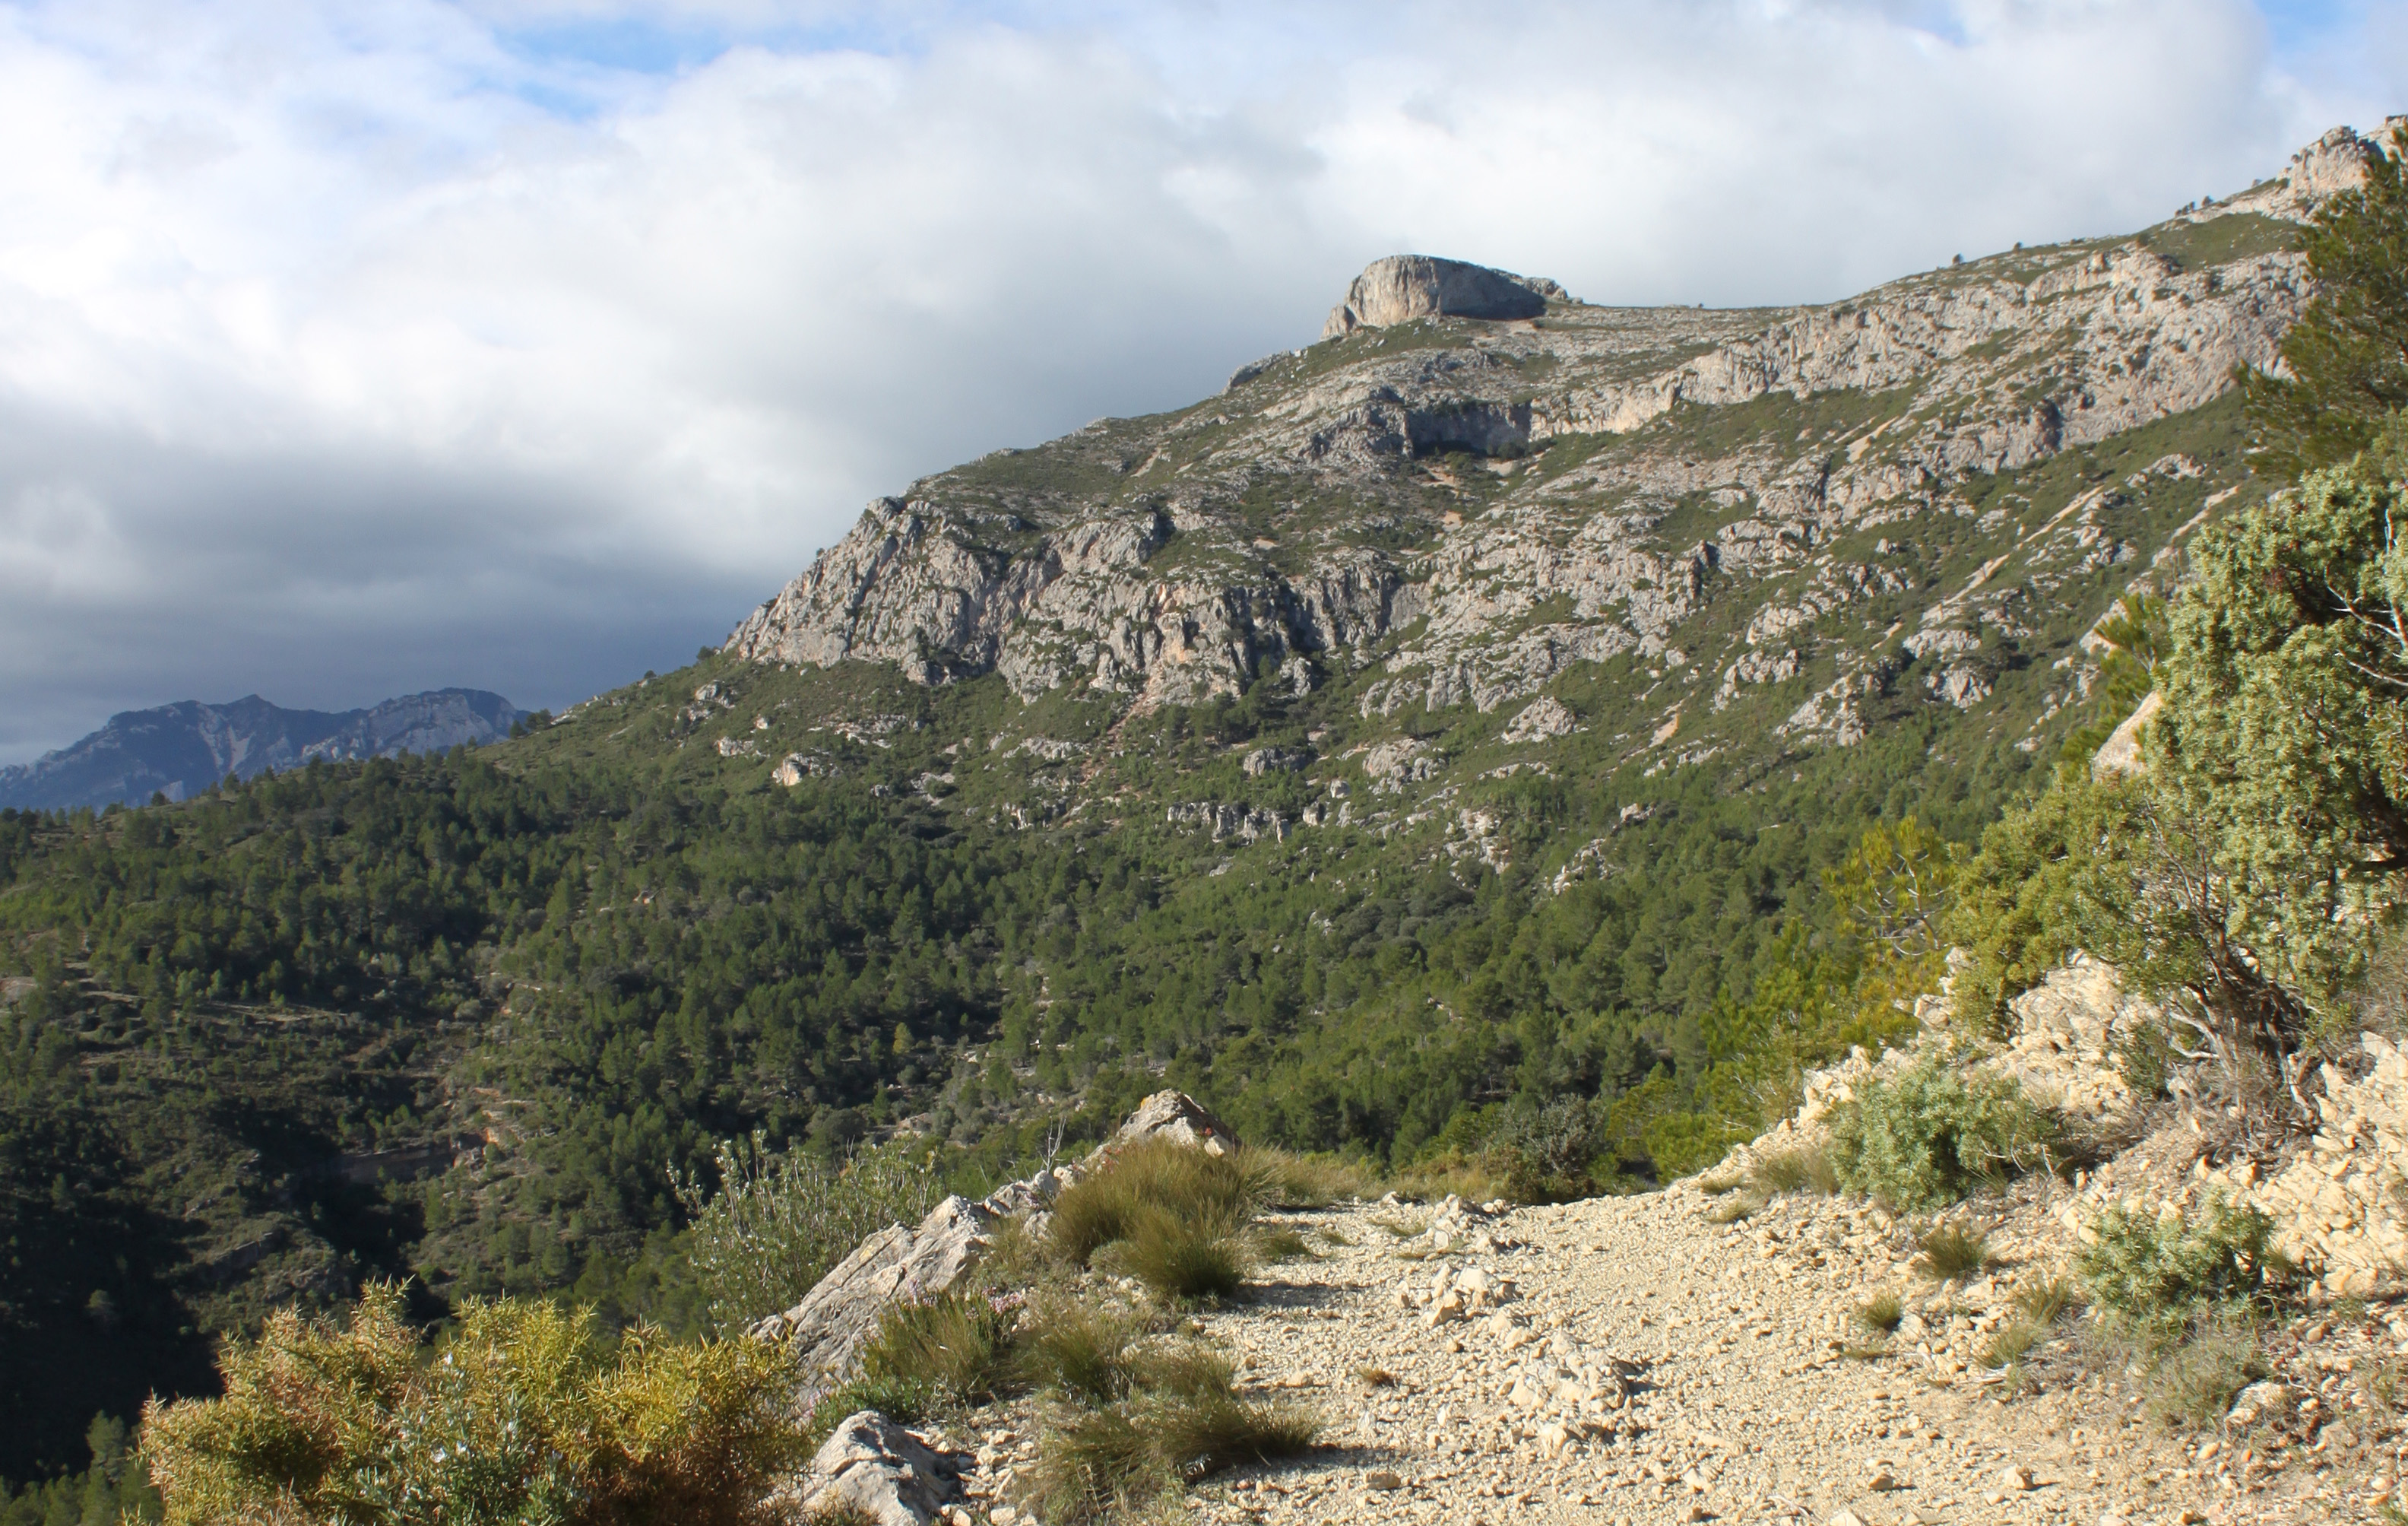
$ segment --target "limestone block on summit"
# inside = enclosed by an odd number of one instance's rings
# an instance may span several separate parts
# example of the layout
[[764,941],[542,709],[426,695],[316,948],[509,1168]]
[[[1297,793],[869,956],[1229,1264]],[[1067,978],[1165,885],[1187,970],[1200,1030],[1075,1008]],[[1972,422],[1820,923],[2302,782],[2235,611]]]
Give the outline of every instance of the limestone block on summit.
[[1383,327],[1430,316],[1455,316],[1490,320],[1530,319],[1544,315],[1547,298],[1536,285],[1505,272],[1454,260],[1414,255],[1398,255],[1376,260],[1353,281],[1344,300],[1332,311],[1323,329],[1322,338],[1339,338],[1359,327]]
[[802,1505],[810,1519],[841,1518],[849,1510],[884,1526],[926,1526],[959,1491],[958,1479],[967,1462],[958,1455],[933,1450],[917,1435],[873,1411],[861,1411],[845,1418],[818,1451]]

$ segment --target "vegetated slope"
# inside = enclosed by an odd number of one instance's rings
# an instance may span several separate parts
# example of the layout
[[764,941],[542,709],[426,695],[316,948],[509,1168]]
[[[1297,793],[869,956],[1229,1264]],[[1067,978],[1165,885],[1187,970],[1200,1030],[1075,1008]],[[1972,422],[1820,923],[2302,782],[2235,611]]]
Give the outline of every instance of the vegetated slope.
[[231,775],[248,779],[266,770],[291,769],[314,757],[346,759],[441,750],[504,740],[525,714],[498,695],[475,690],[447,689],[407,696],[341,713],[288,710],[253,695],[222,705],[190,701],[113,715],[99,731],[27,764],[0,768],[0,807],[44,811],[143,803],[158,793],[175,801]]
[[[0,1197],[20,1240],[129,1215],[136,1253],[19,1257],[0,1337],[73,1361],[95,1409],[188,1382],[198,1343],[278,1299],[325,1303],[376,1272],[411,1272],[428,1298],[552,1287],[681,1319],[672,1175],[746,1130],[833,1149],[876,1131],[947,1143],[973,1176],[1111,1119],[1167,1074],[1255,1138],[1406,1161],[1518,1127],[1564,1096],[1612,1103],[1596,1185],[1689,1168],[1763,1121],[1745,1062],[1773,1042],[1803,1056],[1848,1038],[1746,1003],[1769,977],[1835,980],[1818,878],[1872,821],[1914,813],[1963,839],[2086,724],[2090,626],[2213,507],[2248,498],[2229,367],[2266,359],[2302,295],[2286,223],[2230,207],[2124,241],[2014,252],[1801,313],[1631,312],[1564,303],[1520,325],[1443,317],[1354,333],[1251,368],[1211,402],[972,463],[875,509],[853,536],[692,669],[600,696],[519,741],[444,757],[311,766],[132,813],[0,817],[0,925],[11,1123]],[[29,1389],[8,1397],[13,1473],[68,1463],[89,1412]],[[83,1120],[74,1172],[44,1156],[57,1108]],[[2294,164],[2306,181],[2353,138]]]

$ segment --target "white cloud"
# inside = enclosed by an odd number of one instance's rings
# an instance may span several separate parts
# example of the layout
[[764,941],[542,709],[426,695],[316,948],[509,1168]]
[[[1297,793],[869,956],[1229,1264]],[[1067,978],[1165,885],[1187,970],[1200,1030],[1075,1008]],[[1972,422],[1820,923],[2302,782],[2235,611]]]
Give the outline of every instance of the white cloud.
[[[1306,339],[1354,267],[1409,247],[1552,274],[1592,301],[1783,302],[1833,297],[1960,251],[2140,225],[2202,192],[2233,190],[2400,78],[2360,59],[2347,82],[2285,71],[2255,11],[2234,0],[1966,0],[1956,5],[1742,0],[1491,7],[1202,4],[1048,12],[754,4],[385,3],[0,7],[0,759],[60,742],[121,706],[260,690],[286,703],[352,704],[432,683],[481,683],[532,704],[573,698],[710,641],[846,525],[865,497],[990,447],[1194,397],[1250,355]],[[652,73],[595,61],[650,53],[701,61]]]

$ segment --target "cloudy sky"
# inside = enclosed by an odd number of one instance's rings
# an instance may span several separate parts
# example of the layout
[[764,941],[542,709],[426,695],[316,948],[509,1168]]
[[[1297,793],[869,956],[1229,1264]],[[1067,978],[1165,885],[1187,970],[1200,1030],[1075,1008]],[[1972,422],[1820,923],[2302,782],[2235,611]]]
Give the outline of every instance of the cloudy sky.
[[2408,108],[2408,0],[1603,0],[1583,5],[1287,4],[548,0],[0,1],[0,763],[64,743],[122,708],[259,692],[283,704],[342,708],[423,687],[472,684],[551,707],[691,656],[841,534],[867,497],[985,450],[1194,399],[1252,356],[1308,340],[1352,272],[1386,252],[1435,252],[1555,277],[1588,301],[1747,303],[1831,299],[1961,252],[2141,227],[2196,196],[2241,189],[2327,127]]

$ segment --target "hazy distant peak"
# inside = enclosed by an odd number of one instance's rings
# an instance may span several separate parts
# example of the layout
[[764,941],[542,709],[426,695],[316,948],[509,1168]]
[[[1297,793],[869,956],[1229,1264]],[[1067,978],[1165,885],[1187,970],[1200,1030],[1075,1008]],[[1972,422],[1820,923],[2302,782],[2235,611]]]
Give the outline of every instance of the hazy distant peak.
[[265,770],[294,767],[318,757],[343,759],[428,752],[501,740],[523,714],[503,697],[485,691],[452,688],[402,696],[367,708],[339,713],[283,709],[254,694],[220,705],[190,700],[114,714],[100,730],[25,765],[0,768],[0,805],[31,810],[147,802],[155,792],[178,800],[232,774],[247,779]]

